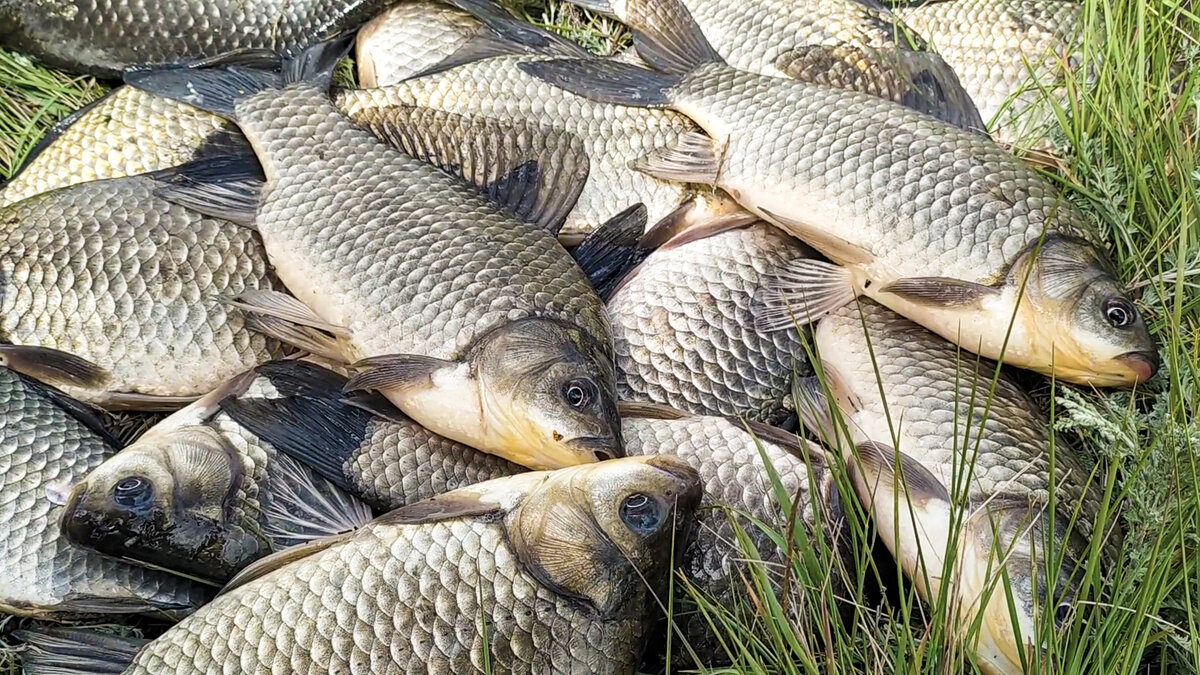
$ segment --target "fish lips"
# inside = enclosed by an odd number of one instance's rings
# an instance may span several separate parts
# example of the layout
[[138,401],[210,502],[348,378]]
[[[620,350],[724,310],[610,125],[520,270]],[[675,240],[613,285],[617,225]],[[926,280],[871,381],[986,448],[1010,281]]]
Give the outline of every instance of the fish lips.
[[622,443],[618,438],[611,436],[594,436],[590,437],[578,437],[566,442],[571,448],[590,453],[594,455],[597,461],[603,461],[625,456]]
[[1136,383],[1144,382],[1155,375],[1161,365],[1157,351],[1131,351],[1116,357],[1116,361],[1122,364],[1132,372]]

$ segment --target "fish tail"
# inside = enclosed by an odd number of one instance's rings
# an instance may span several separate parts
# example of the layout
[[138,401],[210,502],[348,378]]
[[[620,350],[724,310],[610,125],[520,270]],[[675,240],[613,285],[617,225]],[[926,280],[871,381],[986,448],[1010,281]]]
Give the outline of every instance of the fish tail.
[[898,52],[898,67],[907,86],[902,95],[901,103],[911,108],[939,118],[963,129],[987,135],[987,127],[971,97],[965,90],[954,71],[942,57],[934,52],[902,50]]
[[52,627],[14,631],[14,637],[26,644],[26,648],[21,655],[22,672],[28,675],[73,675],[121,673],[132,663],[138,652],[150,640],[120,636],[92,629]]
[[654,68],[664,72],[682,76],[703,65],[724,62],[705,36],[681,0],[627,0],[625,22],[634,33],[634,43],[639,55]]
[[[290,83],[304,81],[327,89],[331,83],[333,72],[341,58],[348,52],[353,41],[353,34],[346,34],[282,56],[279,71],[258,67],[248,67],[241,65],[223,65],[216,67],[175,67],[162,70],[132,71],[125,74],[125,82],[148,93],[181,102],[232,120],[236,120],[235,107],[238,102],[266,90],[280,88]],[[218,58],[217,63],[229,63]]]

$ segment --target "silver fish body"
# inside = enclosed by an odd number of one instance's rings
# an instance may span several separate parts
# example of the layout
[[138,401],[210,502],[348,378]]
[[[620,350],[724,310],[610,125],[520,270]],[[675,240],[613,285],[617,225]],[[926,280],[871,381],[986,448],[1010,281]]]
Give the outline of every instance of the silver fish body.
[[277,53],[333,37],[346,30],[355,29],[389,4],[381,0],[269,0],[248,5],[222,0],[7,0],[0,4],[0,46],[29,54],[54,67],[106,77],[116,76],[131,66],[184,63],[241,50],[264,50]]
[[424,71],[434,68],[479,37],[484,30],[483,24],[468,13],[437,1],[420,0],[401,3],[382,13],[363,26],[356,38],[356,63],[359,87],[368,89],[396,84]]
[[155,425],[130,445],[94,469],[74,486],[62,517],[62,531],[74,544],[122,559],[217,584],[224,583],[250,563],[273,552],[323,537],[348,531],[371,520],[371,509],[283,452],[233,417],[230,409],[253,410],[263,424],[287,425],[281,414],[318,415],[329,411],[324,401],[340,394],[345,379],[313,364],[297,361],[270,362],[242,375]]
[[[983,616],[975,648],[979,664],[990,673],[1022,673],[1020,653],[1037,640],[1038,618],[1076,601],[1078,565],[1084,563],[1088,543],[1102,535],[1095,528],[1102,487],[1062,438],[1056,438],[1039,407],[992,363],[968,357],[928,331],[867,300],[822,319],[814,335],[834,405],[844,418],[847,439],[840,442],[858,494],[872,514],[884,542],[926,600],[938,596],[946,557],[954,556],[953,572],[959,581],[949,596],[962,617],[961,636],[976,617]],[[812,425],[833,441],[828,422],[819,421],[827,403],[817,395],[806,408],[817,413]],[[998,586],[1001,564],[1011,586],[1017,621],[1015,628],[1003,584]],[[1101,558],[1112,555],[1104,543]],[[811,381],[809,392],[819,391]]]
[[[954,0],[898,7],[894,11],[910,27],[928,41],[953,69],[977,106],[996,141],[1019,145],[1042,145],[1049,126],[1056,123],[1047,95],[1062,103],[1067,98],[1062,83],[1065,75],[1081,68],[1081,4],[1067,0]],[[1045,94],[1038,87],[1047,87]]]
[[785,272],[788,263],[815,256],[809,248],[761,220],[755,224],[656,250],[624,280],[608,303],[617,353],[618,395],[624,401],[659,403],[697,414],[739,417],[772,423],[781,422],[792,414],[791,385],[794,376],[808,367],[805,345],[796,328],[764,332],[755,320],[764,311],[763,290],[775,277]]
[[300,675],[335,672],[377,674],[405,672],[450,673],[536,673],[559,672],[633,675],[657,612],[652,596],[663,593],[672,565],[672,540],[687,527],[700,496],[696,472],[678,459],[658,457],[625,459],[495,480],[399,509],[348,535],[317,542],[302,556],[287,551],[250,569],[207,606],[134,653],[125,673],[194,673],[283,670]]
[[189,612],[204,603],[208,596],[204,588],[173,576],[120,562],[72,546],[59,531],[58,522],[64,508],[50,500],[115,452],[90,412],[62,395],[0,367],[0,451],[6,468],[0,492],[0,545],[5,563],[0,573],[0,609],[7,613],[48,619],[85,615],[163,612],[178,614]]
[[[228,299],[247,290],[281,288],[269,270],[260,239],[253,231],[226,221],[207,217],[166,201],[156,192],[164,185],[157,177],[132,177],[80,184],[25,199],[0,209],[0,289],[0,336],[9,366],[46,379],[84,400],[116,407],[157,407],[155,401],[195,398],[249,367],[286,353],[282,345],[250,330],[241,311],[226,304]],[[50,360],[61,355],[88,363],[67,378]]]
[[[327,79],[285,85],[266,73],[249,89],[225,81],[242,78],[238,71],[166,71],[136,84],[185,97],[195,78],[214,80],[217,94],[208,104],[233,116],[254,147],[268,180],[252,217],[276,272],[302,306],[289,305],[289,315],[336,334],[331,350],[348,363],[367,359],[353,387],[378,389],[418,422],[443,435],[534,468],[563,466],[620,454],[619,427],[615,415],[611,330],[601,301],[578,266],[548,230],[519,220],[457,179],[382,142],[342,114],[322,88]],[[335,43],[299,57],[332,68],[341,52]]]

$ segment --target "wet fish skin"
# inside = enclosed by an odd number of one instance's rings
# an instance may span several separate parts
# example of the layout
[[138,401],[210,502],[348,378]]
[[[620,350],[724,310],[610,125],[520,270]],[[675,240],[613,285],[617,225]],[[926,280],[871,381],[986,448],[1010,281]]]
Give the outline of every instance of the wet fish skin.
[[181,165],[198,157],[225,151],[229,144],[244,143],[236,129],[220,118],[181,103],[149,95],[134,88],[119,87],[58,123],[27,158],[24,165],[0,190],[0,208],[37,194],[87,181],[115,178],[161,170]]
[[640,166],[658,176],[716,184],[749,210],[807,242],[842,267],[806,264],[776,290],[781,319],[790,324],[794,313],[818,315],[863,294],[975,352],[1076,383],[1125,387],[1152,377],[1157,368],[1157,348],[1136,308],[1113,276],[1094,232],[1080,211],[1064,199],[1055,186],[993,142],[877,97],[735,70],[721,62],[677,2],[634,1],[657,13],[654,34],[640,38],[662,72],[577,60],[522,64],[521,68],[568,89],[610,103],[672,108],[689,116],[708,132],[648,157]]
[[52,67],[104,77],[117,76],[128,67],[191,62],[240,50],[264,50],[277,53],[328,39],[361,25],[389,4],[384,0],[272,0],[246,5],[226,0],[115,0],[5,0],[0,3],[0,46],[32,55]]
[[[235,584],[209,605],[140,650],[126,673],[203,673],[217,670],[282,668],[301,675],[351,670],[368,674],[417,671],[438,674],[484,672],[485,657],[495,672],[528,673],[561,672],[632,674],[639,661],[655,610],[650,594],[663,592],[671,565],[672,539],[686,528],[700,496],[696,473],[679,459],[658,457],[622,459],[546,473],[531,473],[482,484],[392,512],[353,534],[326,542],[308,556],[269,572],[277,562],[261,562],[263,575]],[[227,637],[213,641],[213,630]],[[392,617],[381,624],[378,615]]]
[[[281,288],[271,273],[257,234],[227,221],[206,217],[170,203],[154,192],[162,186],[158,178],[145,176],[86,183],[35,196],[0,209],[0,259],[6,272],[0,282],[0,338],[11,345],[56,349],[86,360],[106,373],[95,380],[53,382],[80,399],[104,405],[130,407],[153,405],[156,398],[200,396],[246,368],[286,353],[285,347],[247,328],[242,312],[226,305],[225,300],[248,289]],[[34,367],[45,365],[45,356],[34,356]],[[15,355],[4,358],[15,368]]]
[[[378,389],[418,423],[451,438],[533,468],[564,466],[622,454],[615,408],[611,331],[602,303],[577,265],[549,231],[521,221],[437,169],[392,149],[342,115],[327,96],[328,75],[286,85],[264,72],[251,86],[240,71],[218,70],[164,72],[136,82],[139,87],[181,98],[201,80],[214,97],[197,104],[233,117],[254,146],[268,179],[254,221],[279,277],[318,323],[335,328],[341,358],[349,362],[370,358],[352,387]],[[339,46],[326,44],[299,58],[331,68],[340,56]],[[292,207],[299,202],[312,205],[302,212]]]
[[816,255],[807,247],[768,224],[760,222],[655,251],[623,283],[608,302],[617,353],[618,395],[623,401],[659,403],[697,414],[738,417],[779,424],[792,414],[791,385],[794,374],[807,368],[807,351],[796,328],[767,332],[755,324],[756,311],[762,311],[762,285],[784,271],[786,263]]
[[1067,71],[1080,69],[1081,4],[1064,0],[951,0],[896,7],[893,11],[909,26],[928,41],[955,71],[997,141],[1022,145],[1033,142],[1044,144],[1048,125],[1055,123],[1052,111],[1036,84],[1049,87],[1053,98],[1064,102],[1066,93],[1059,88]]
[[[267,418],[271,409],[312,415],[325,409],[312,399],[340,395],[345,379],[315,365],[297,361],[267,363],[237,377],[195,403],[161,421],[127,447],[92,470],[73,487],[61,520],[64,535],[73,544],[115,557],[220,585],[227,581],[248,564],[275,551],[350,530],[372,519],[371,509],[276,448],[226,412],[229,406],[254,407]],[[288,423],[279,417],[268,420],[275,425]]]
[[62,537],[56,524],[64,508],[51,502],[47,492],[60,492],[115,451],[106,434],[102,436],[98,421],[78,403],[5,369],[0,367],[0,449],[6,468],[0,492],[0,548],[5,564],[0,575],[0,609],[6,613],[52,620],[87,615],[162,612],[179,615],[200,606],[208,598],[204,588],[173,576],[114,561],[74,547]]
[[[981,593],[997,580],[1000,555],[1012,589],[1018,625],[1025,642],[1036,641],[1038,619],[1046,607],[1073,606],[1078,591],[1076,563],[1084,563],[1088,543],[1101,534],[1093,530],[1100,505],[1100,488],[1063,438],[1055,438],[1041,409],[1002,372],[991,390],[995,364],[965,356],[930,332],[867,300],[829,315],[816,326],[815,339],[825,373],[849,434],[842,447],[860,498],[871,511],[883,539],[907,575],[927,599],[937,596],[944,556],[951,546],[951,518],[963,517],[954,570],[961,581],[951,596],[961,609],[962,630],[982,612],[976,659],[985,672],[1016,675],[1023,671],[1003,585],[980,608]],[[911,500],[919,535],[915,535],[907,509],[895,509]],[[1060,569],[1050,568],[1052,546],[1063,559]],[[931,580],[927,587],[917,551],[919,545]],[[892,474],[898,460],[908,495]],[[1111,542],[1102,548],[1102,559],[1112,556]],[[812,409],[821,410],[825,402],[816,398]]]
[[[951,67],[896,15],[877,2],[854,0],[751,0],[734,4],[718,0],[684,0],[687,9],[707,39],[724,60],[737,69],[775,77],[785,77],[848,90],[859,91],[907,105],[965,129],[984,130],[984,121]],[[614,16],[636,30],[642,30],[650,20],[635,1],[623,0],[575,0],[579,4]]]

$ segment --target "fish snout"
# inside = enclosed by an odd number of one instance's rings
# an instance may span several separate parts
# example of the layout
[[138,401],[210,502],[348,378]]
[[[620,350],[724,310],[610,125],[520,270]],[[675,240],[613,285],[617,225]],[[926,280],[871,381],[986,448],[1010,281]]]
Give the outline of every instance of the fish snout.
[[1135,383],[1144,382],[1152,377],[1157,371],[1160,365],[1159,357],[1157,351],[1132,351],[1118,356],[1117,361],[1129,368],[1135,379]]

